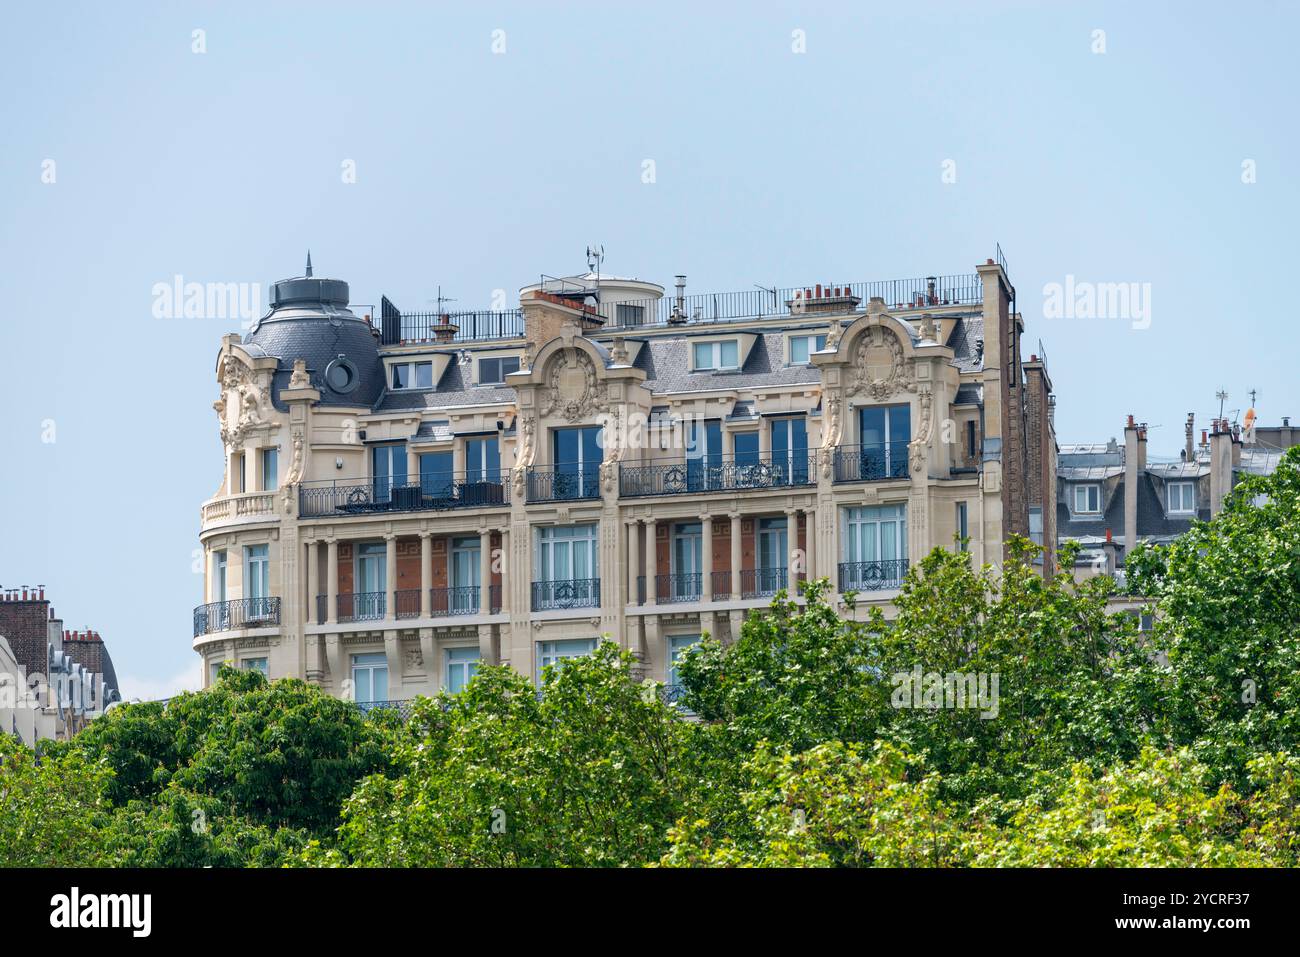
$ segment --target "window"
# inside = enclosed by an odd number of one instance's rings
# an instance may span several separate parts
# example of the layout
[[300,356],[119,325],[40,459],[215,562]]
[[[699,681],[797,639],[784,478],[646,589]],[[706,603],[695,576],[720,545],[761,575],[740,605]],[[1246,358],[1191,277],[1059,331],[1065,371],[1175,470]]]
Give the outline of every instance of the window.
[[538,674],[540,679],[542,669],[548,666],[562,666],[566,660],[583,657],[595,651],[597,644],[597,638],[589,639],[571,639],[543,642],[538,643]]
[[968,518],[968,510],[966,502],[958,502],[956,505],[956,533],[959,540],[959,550],[963,552],[967,551],[969,543]]
[[360,704],[383,702],[388,700],[388,672],[387,659],[385,653],[353,654],[352,661],[353,700]]
[[1031,540],[1040,546],[1043,544],[1043,511],[1042,507],[1031,506],[1029,509],[1029,530]]
[[909,405],[867,406],[859,410],[859,440],[858,461],[850,466],[857,471],[848,475],[852,479],[901,478],[908,475],[908,444],[911,438]]
[[844,563],[840,566],[840,591],[897,587],[906,573],[908,551],[906,504],[865,507],[844,509],[845,535]]
[[688,487],[693,490],[698,490],[721,482],[721,470],[723,450],[721,428],[719,420],[693,420],[688,423],[686,457]]
[[268,659],[265,657],[249,658],[241,660],[240,666],[243,670],[260,672],[264,677],[268,677]]
[[387,552],[386,543],[366,542],[358,545],[356,551],[351,616],[354,620],[381,618],[385,615],[386,594]]
[[552,433],[552,449],[555,474],[553,493],[554,499],[599,497],[599,470],[603,457],[601,446],[601,428],[597,426],[588,427],[555,429]]
[[520,367],[520,359],[516,356],[483,358],[479,360],[479,385],[500,384],[505,383],[505,376],[518,371]]
[[274,491],[278,486],[278,448],[266,448],[261,451],[262,477],[261,491]]
[[678,661],[688,648],[698,643],[701,639],[699,635],[687,635],[683,636],[670,636],[669,641],[669,659],[666,674],[666,684],[671,692],[680,684],[677,669]]
[[1193,514],[1196,510],[1195,482],[1173,482],[1168,485],[1168,509],[1169,513]]
[[429,389],[433,388],[432,373],[432,361],[412,362],[393,363],[391,367],[391,377],[392,389],[396,390],[415,389]]
[[216,685],[218,680],[218,674],[222,664],[222,661],[214,661],[209,664],[209,687]]
[[672,575],[670,588],[667,593],[658,594],[658,599],[697,599],[701,593],[703,564],[702,541],[702,522],[675,524],[672,528],[672,546],[670,557]]
[[778,570],[783,572],[787,568],[788,545],[786,517],[764,518],[759,520],[757,563],[760,571],[774,574]]
[[617,304],[615,318],[618,326],[641,326],[644,322],[645,307],[640,305],[624,304]]
[[263,613],[266,609],[259,609],[260,599],[266,599],[270,596],[269,581],[269,546],[265,544],[245,546],[245,576],[244,597],[250,600],[249,617]]
[[597,526],[593,524],[570,526],[548,526],[537,529],[538,557],[537,565],[540,582],[558,582],[594,579],[597,575]]
[[449,565],[450,593],[449,610],[453,613],[469,614],[478,610],[479,602],[481,542],[478,536],[452,538]]
[[733,441],[734,463],[739,466],[744,465],[756,465],[759,461],[759,433],[755,431],[733,433]]
[[405,486],[407,482],[407,461],[406,448],[404,444],[379,445],[372,449],[372,457],[374,484],[374,498],[377,503],[385,503],[391,500],[394,488]]
[[501,482],[500,452],[497,435],[481,438],[471,438],[466,440],[466,458],[467,480],[473,482],[479,481],[492,482]]
[[968,462],[974,463],[976,459],[976,423],[974,419],[966,421],[966,435],[967,457]]
[[789,365],[810,364],[811,353],[825,349],[826,335],[820,335],[806,335],[792,336],[789,341]]
[[213,553],[213,602],[223,602],[227,600],[227,553],[224,549]]
[[785,480],[795,484],[809,482],[809,463],[806,419],[802,417],[776,418],[771,420],[770,430],[772,465],[778,469],[782,469]]
[[1100,486],[1096,484],[1083,484],[1074,486],[1074,512],[1084,514],[1100,512]]
[[453,694],[458,693],[464,689],[477,672],[480,664],[480,653],[478,647],[449,648],[446,653],[444,686],[446,691]]
[[421,495],[426,498],[448,499],[454,496],[453,454],[450,450],[420,454],[418,458],[419,476]]
[[694,368],[700,371],[734,369],[738,368],[738,340],[725,340],[721,341],[696,343],[693,350]]
[[237,462],[237,470],[238,490],[241,494],[246,491],[246,470],[245,466],[246,454],[240,453],[236,456]]

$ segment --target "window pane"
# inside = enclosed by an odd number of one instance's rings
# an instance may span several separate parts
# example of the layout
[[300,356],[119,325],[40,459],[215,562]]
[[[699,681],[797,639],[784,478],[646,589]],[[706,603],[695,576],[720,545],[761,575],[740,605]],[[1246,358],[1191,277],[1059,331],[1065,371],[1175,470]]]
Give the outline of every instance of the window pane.
[[806,364],[809,360],[809,337],[799,336],[801,337],[793,337],[790,341],[790,360],[792,364]]
[[888,440],[891,444],[896,443],[907,443],[911,440],[910,427],[910,405],[900,405],[889,407],[889,433]]
[[864,446],[879,446],[885,442],[885,411],[883,407],[864,407],[860,413],[860,443]]
[[738,343],[734,340],[729,340],[720,343],[720,357],[719,368],[732,368],[737,366],[738,362]]
[[698,343],[694,345],[694,367],[697,369],[708,369],[713,367],[713,343]]
[[419,456],[419,477],[422,497],[443,497],[451,495],[453,491],[453,455],[449,450],[444,452],[424,453]]
[[747,432],[734,434],[734,446],[735,464],[740,465],[748,465],[757,464],[759,460],[759,436],[757,432]]
[[519,371],[520,365],[520,360],[516,357],[506,358],[500,360],[501,370],[500,375],[503,382],[506,375]]
[[432,388],[432,362],[422,362],[415,364],[415,374],[414,387],[422,389],[427,389]]
[[408,387],[409,381],[409,364],[401,363],[392,365],[392,389],[404,389]]

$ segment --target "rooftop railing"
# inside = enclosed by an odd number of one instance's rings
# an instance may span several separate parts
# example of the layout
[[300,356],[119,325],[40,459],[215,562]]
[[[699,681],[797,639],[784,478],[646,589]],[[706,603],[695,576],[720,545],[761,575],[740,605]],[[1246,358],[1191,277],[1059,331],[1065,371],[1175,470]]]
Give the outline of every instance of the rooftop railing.
[[660,298],[635,299],[600,305],[600,313],[606,320],[605,330],[748,320],[771,317],[797,317],[825,308],[825,304],[838,299],[857,298],[859,306],[873,297],[881,297],[889,309],[917,309],[936,306],[982,303],[983,289],[979,274],[955,274],[904,279],[824,285],[820,287],[808,286],[686,295],[680,301],[669,293]]
[[448,312],[402,313],[385,300],[379,322],[381,345],[394,345],[406,342],[442,342],[453,343],[520,338],[524,336],[524,324],[521,310],[472,310]]
[[393,482],[389,479],[306,482],[300,488],[300,517],[315,517],[395,511],[441,511],[453,509],[509,505],[510,483],[505,473],[449,473],[413,481]]

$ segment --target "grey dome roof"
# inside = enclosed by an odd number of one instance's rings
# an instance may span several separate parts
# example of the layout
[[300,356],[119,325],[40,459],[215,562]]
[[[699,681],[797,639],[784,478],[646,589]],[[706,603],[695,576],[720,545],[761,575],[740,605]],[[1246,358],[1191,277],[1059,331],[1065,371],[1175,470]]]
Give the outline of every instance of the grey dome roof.
[[[277,409],[285,408],[278,395],[288,384],[295,360],[305,360],[312,386],[321,392],[321,404],[373,407],[385,388],[385,377],[378,351],[378,336],[369,323],[348,309],[349,289],[346,281],[312,277],[309,271],[307,276],[282,280],[272,285],[270,311],[255,324],[243,341],[249,350],[278,358],[279,362],[272,380],[272,400]],[[326,375],[332,364],[345,367],[346,373]]]

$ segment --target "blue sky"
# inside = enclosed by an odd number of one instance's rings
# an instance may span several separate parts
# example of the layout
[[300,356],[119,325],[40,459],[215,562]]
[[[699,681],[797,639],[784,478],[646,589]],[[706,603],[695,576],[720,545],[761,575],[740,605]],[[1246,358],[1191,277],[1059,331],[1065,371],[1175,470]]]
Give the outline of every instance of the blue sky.
[[[348,280],[357,303],[388,296],[408,311],[427,307],[439,287],[466,309],[548,274],[581,271],[588,242],[606,245],[605,271],[668,283],[683,271],[693,292],[967,272],[1003,245],[1026,322],[1027,352],[1043,341],[1057,394],[1060,441],[1105,440],[1130,412],[1152,424],[1152,454],[1177,454],[1186,411],[1206,425],[1221,387],[1241,409],[1254,388],[1264,424],[1300,412],[1291,298],[1297,247],[1295,6],[1132,3],[529,4],[255,3],[95,5],[28,4],[8,10],[0,45],[0,300],[5,304],[0,365],[3,506],[0,512],[0,585],[44,584],[68,626],[103,632],[129,694],[162,694],[198,672],[189,625],[202,585],[193,565],[200,506],[222,478],[213,369],[219,338],[238,322],[153,318],[153,284],[173,280],[263,283],[299,273],[309,245],[318,273]],[[1150,283],[1150,327],[1120,319],[1044,319],[1044,286],[1075,281]],[[193,53],[193,30],[203,30],[207,52]],[[1255,183],[1243,183],[1243,162],[1254,161]]]

